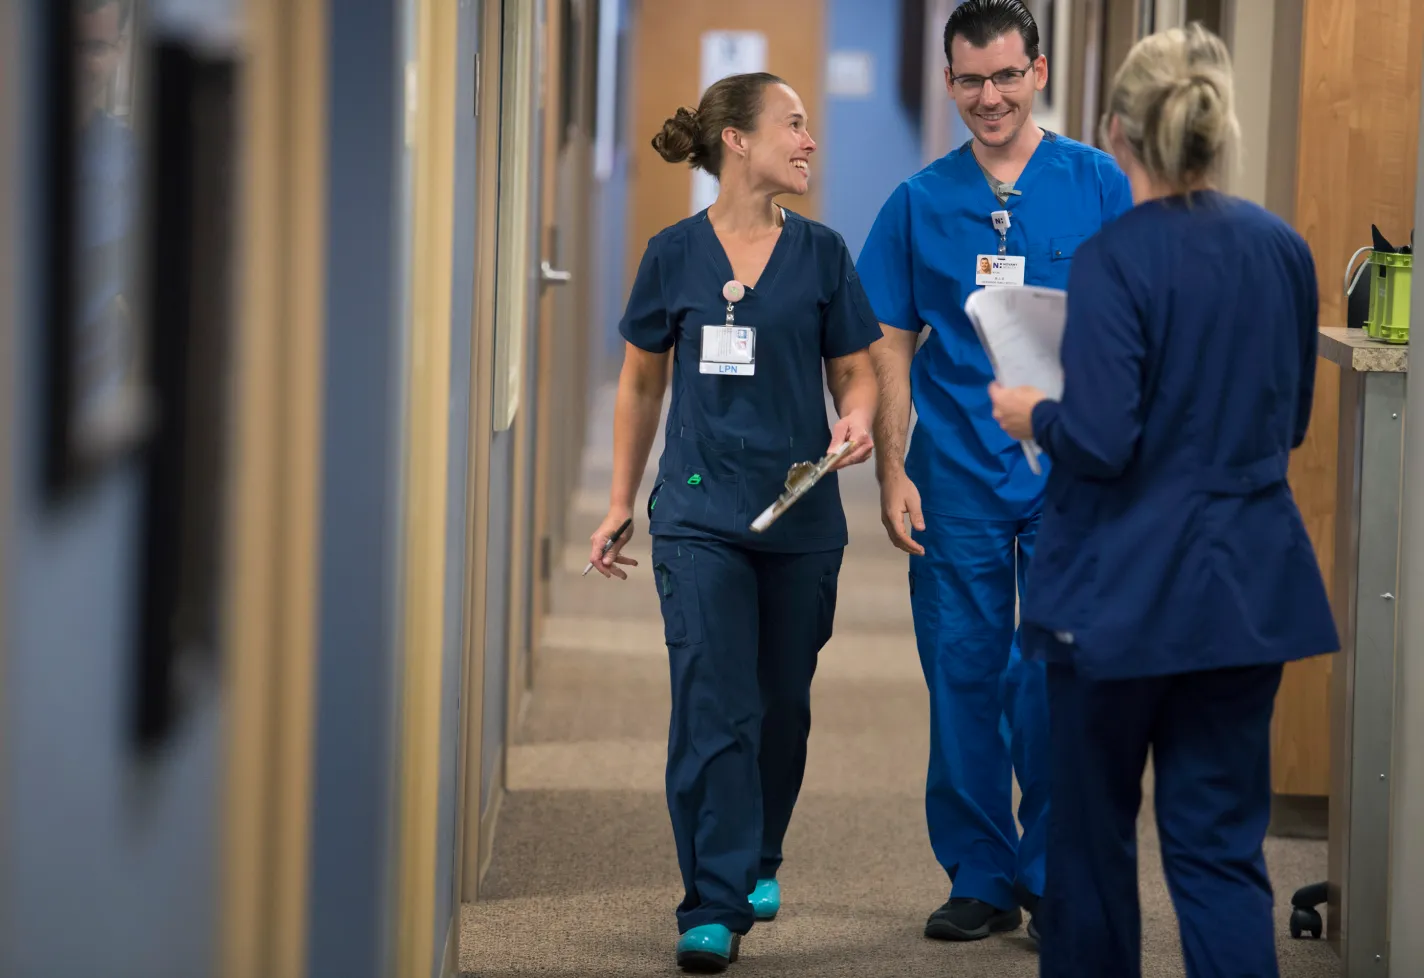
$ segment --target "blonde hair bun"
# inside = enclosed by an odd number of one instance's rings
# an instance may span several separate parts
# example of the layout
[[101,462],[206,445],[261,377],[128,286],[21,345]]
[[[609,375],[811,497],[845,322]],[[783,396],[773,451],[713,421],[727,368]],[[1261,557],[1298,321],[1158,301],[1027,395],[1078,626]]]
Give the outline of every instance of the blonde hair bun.
[[1239,141],[1239,125],[1234,106],[1234,79],[1229,55],[1224,41],[1196,22],[1185,28],[1174,28],[1148,36],[1135,44],[1115,76],[1108,98],[1108,115],[1117,117],[1127,144],[1153,178],[1179,191],[1217,177]]

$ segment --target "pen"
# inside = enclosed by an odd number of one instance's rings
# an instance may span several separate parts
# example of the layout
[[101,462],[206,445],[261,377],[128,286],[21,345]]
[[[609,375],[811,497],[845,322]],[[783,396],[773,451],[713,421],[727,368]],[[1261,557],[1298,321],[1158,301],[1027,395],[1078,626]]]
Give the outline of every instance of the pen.
[[[606,554],[614,544],[628,529],[632,522],[631,518],[625,520],[615,533],[604,543],[601,553]],[[589,562],[581,576],[586,576],[594,567],[594,562]]]

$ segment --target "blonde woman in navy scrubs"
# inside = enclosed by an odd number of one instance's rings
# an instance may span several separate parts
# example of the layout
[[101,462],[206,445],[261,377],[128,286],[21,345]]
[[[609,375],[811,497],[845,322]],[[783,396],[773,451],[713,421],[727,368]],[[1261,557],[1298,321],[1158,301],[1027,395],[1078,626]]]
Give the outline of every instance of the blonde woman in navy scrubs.
[[[846,528],[835,473],[826,476],[764,533],[751,533],[750,522],[783,492],[789,467],[854,441],[841,466],[863,462],[870,454],[876,386],[867,348],[882,334],[840,235],[775,203],[778,194],[805,194],[814,149],[801,99],[782,80],[764,73],[728,77],[709,88],[696,112],[681,108],[652,142],[664,159],[703,169],[721,180],[718,199],[709,208],[664,230],[648,243],[619,330],[627,342],[615,413],[614,464],[609,515],[592,537],[591,561],[603,576],[624,579],[634,560],[620,555],[632,528],[603,549],[634,512],[634,500],[656,433],[672,360],[672,397],[656,484],[648,500],[654,582],[658,588],[671,667],[672,701],[666,788],[685,896],[678,909],[677,962],[686,970],[721,971],[736,958],[741,935],[779,910],[781,847],[802,779],[810,724],[810,687],[819,652],[831,635]],[[840,420],[829,427],[822,365]]]
[[1028,388],[991,390],[996,418],[1012,438],[1035,438],[1052,460],[1042,526],[1022,610],[1026,654],[1047,662],[1050,723],[1050,812],[1040,978],[1141,978],[1137,829],[1143,774],[1150,750],[1162,861],[1177,913],[1188,978],[1277,978],[1272,891],[1262,848],[1271,814],[1270,725],[1284,663],[1339,648],[1321,573],[1287,481],[1288,458],[1305,438],[1312,407],[1318,308],[1317,277],[1309,247],[1288,224],[1256,205],[1221,193],[1215,183],[1237,140],[1231,67],[1224,42],[1196,24],[1139,40],[1119,69],[1108,97],[1103,137],[1131,182],[1135,207],[1080,246],[1070,274],[1061,402]]

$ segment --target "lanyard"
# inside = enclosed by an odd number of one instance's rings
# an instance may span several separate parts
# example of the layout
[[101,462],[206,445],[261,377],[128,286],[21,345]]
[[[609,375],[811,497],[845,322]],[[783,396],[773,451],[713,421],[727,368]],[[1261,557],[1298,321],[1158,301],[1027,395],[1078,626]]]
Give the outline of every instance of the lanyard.
[[1009,210],[998,210],[991,213],[991,221],[999,236],[998,253],[1001,256],[1007,255],[1007,245],[1006,236],[1011,224]]

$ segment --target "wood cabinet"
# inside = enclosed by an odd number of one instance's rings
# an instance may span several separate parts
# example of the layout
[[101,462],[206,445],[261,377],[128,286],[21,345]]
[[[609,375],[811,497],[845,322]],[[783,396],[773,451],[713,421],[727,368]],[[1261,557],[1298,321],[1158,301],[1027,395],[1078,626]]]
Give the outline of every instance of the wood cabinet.
[[[1413,226],[1420,91],[1418,85],[1424,53],[1424,0],[1304,0],[1301,28],[1294,225],[1309,243],[1318,268],[1321,326],[1345,325],[1344,270],[1351,253],[1371,241],[1372,222],[1392,241],[1406,240]],[[1328,657],[1290,665],[1278,696],[1273,739],[1273,790],[1279,796],[1328,796],[1330,783],[1329,689],[1332,660]],[[1340,377],[1338,368],[1322,359],[1318,363],[1315,406],[1308,438],[1291,462],[1291,483],[1328,583],[1333,577],[1336,506],[1336,455]]]

